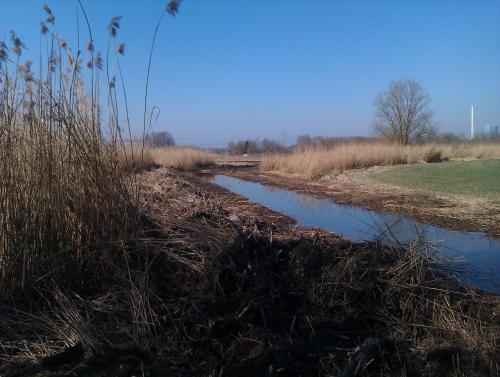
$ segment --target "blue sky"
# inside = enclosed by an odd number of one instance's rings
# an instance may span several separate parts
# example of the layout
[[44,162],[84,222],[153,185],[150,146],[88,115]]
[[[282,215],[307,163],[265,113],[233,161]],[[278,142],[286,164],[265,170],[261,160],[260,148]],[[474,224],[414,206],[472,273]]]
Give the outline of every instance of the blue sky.
[[[431,94],[436,125],[443,131],[468,132],[470,104],[475,104],[476,125],[500,124],[500,0],[410,1],[244,0],[185,0],[176,19],[166,18],[161,27],[154,56],[150,92],[150,105],[156,105],[162,110],[154,129],[170,131],[178,142],[210,146],[224,145],[232,139],[270,137],[291,142],[300,134],[339,136],[371,135],[374,111],[372,98],[394,79],[409,78],[417,80]],[[106,28],[112,15],[124,16],[117,40],[126,42],[126,55],[122,60],[135,134],[142,129],[142,104],[148,51],[155,23],[166,2],[155,0],[131,1],[83,0],[99,48],[104,49],[107,37]],[[44,17],[42,0],[0,0],[0,39],[14,28],[30,49],[26,55],[38,56],[39,23]],[[47,1],[56,16],[56,28],[74,47],[77,33],[76,22],[77,2],[73,0]],[[82,44],[88,40],[80,13],[80,36]]]

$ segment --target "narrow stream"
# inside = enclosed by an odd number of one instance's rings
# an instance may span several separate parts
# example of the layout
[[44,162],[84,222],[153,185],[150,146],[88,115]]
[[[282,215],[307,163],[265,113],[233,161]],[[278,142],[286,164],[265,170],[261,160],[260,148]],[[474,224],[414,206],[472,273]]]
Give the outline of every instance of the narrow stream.
[[421,223],[410,217],[404,215],[381,212],[348,205],[340,205],[329,199],[324,199],[309,195],[272,187],[261,184],[222,175],[207,175],[203,177],[214,183],[271,209],[296,219],[299,225],[309,227],[314,227],[334,232],[354,241],[371,240],[382,237],[387,242],[395,241],[406,242],[416,239],[419,235],[423,235],[439,249],[442,256],[453,260],[453,266],[466,272],[456,277],[463,283],[473,285],[491,292],[500,293],[500,241],[478,232],[459,232]]

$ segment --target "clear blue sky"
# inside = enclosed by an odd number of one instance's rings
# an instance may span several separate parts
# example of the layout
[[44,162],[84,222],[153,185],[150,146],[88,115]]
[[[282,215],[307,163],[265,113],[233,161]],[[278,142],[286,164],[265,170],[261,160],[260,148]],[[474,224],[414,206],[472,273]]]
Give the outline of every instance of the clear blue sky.
[[[500,124],[500,0],[409,1],[255,0],[185,0],[176,19],[166,18],[161,28],[154,57],[150,95],[151,103],[160,107],[161,113],[155,128],[170,131],[179,142],[203,145],[223,145],[231,139],[269,137],[293,141],[298,134],[341,136],[370,135],[373,118],[373,97],[395,79],[410,78],[417,80],[431,94],[436,123],[442,131],[467,132],[469,125],[469,107],[474,103],[477,126]],[[83,0],[99,47],[105,49],[107,24],[113,15],[124,16],[117,40],[126,42],[127,49],[123,64],[135,133],[141,132],[142,102],[148,50],[155,23],[166,2],[155,0]],[[39,52],[39,23],[44,17],[42,0],[0,0],[0,37],[15,29],[30,48],[28,55]],[[74,44],[76,40],[76,0],[53,0],[47,2],[55,14],[58,31]],[[87,40],[86,31],[81,23],[81,43]]]

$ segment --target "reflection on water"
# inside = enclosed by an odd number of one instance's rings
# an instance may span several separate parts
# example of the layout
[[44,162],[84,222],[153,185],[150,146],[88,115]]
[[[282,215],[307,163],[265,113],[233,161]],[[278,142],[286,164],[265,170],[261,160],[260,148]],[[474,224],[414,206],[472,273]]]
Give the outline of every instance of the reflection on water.
[[407,216],[368,210],[359,207],[346,205],[340,205],[329,199],[323,199],[310,195],[298,193],[238,179],[222,175],[206,176],[210,181],[248,198],[271,209],[296,219],[299,225],[324,229],[340,234],[354,241],[369,240],[382,237],[387,242],[396,240],[402,242],[413,240],[422,235],[440,249],[442,256],[455,259],[454,266],[466,271],[465,275],[460,277],[460,281],[494,292],[500,293],[500,240],[488,238],[485,234],[476,232],[457,232],[421,223]]

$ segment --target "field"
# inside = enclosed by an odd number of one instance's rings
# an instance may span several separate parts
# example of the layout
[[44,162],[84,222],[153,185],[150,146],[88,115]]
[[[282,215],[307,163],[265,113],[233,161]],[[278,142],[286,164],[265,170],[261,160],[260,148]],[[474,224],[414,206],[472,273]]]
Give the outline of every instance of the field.
[[500,157],[500,143],[427,144],[403,146],[380,142],[372,142],[370,143],[351,143],[341,144],[332,148],[308,148],[298,149],[289,154],[276,154],[263,157],[260,166],[262,171],[273,171],[296,174],[309,179],[316,179],[331,175],[336,175],[351,170],[369,168],[375,166],[385,166],[439,161],[443,159],[454,159]]
[[453,161],[436,164],[422,164],[410,166],[401,166],[389,168],[383,172],[373,173],[369,176],[377,181],[389,184],[427,191],[435,193],[444,194],[461,195],[476,198],[488,199],[500,201],[500,159],[484,159],[486,160],[462,161]]

